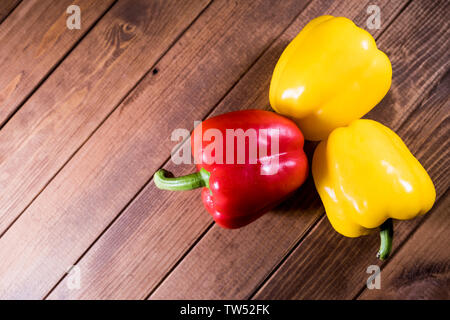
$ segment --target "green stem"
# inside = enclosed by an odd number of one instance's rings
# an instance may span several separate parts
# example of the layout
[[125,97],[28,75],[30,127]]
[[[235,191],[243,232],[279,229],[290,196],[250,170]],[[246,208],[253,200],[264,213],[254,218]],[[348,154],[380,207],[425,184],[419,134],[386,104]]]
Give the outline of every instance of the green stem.
[[383,260],[387,259],[390,253],[392,248],[393,234],[393,224],[392,219],[387,219],[380,227],[380,238],[381,242],[380,244],[380,248],[377,254],[377,258],[381,260]]
[[163,169],[157,171],[154,176],[154,181],[156,185],[159,189],[179,191],[177,190],[190,190],[202,187],[209,187],[209,181],[210,173],[202,168],[199,172],[179,177],[167,177],[172,175],[171,173]]

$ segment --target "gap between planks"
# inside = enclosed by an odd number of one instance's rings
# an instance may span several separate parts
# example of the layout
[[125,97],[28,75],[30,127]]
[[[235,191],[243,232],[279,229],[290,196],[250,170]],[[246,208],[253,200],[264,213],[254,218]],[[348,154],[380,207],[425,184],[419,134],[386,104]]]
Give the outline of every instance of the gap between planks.
[[[427,214],[408,234],[404,241],[398,245],[398,248],[390,255],[388,260],[383,263],[380,267],[380,273],[388,267],[389,263],[395,259],[395,257],[402,254],[402,249],[406,246],[408,242],[417,232],[423,224],[431,218],[431,214]],[[448,188],[439,199],[435,203],[433,207],[438,208],[441,204],[447,200],[447,197],[446,199]],[[358,300],[361,296],[367,289],[366,285],[362,285],[360,290],[357,293],[351,300]]]
[[[255,58],[260,51],[261,50],[258,50],[255,56],[251,60],[247,61],[246,65],[250,64]],[[294,11],[296,12],[289,16],[293,16],[299,11],[297,10],[302,10],[299,8]],[[236,80],[231,80],[229,85],[227,85],[227,89],[232,83]],[[243,71],[239,71],[239,74],[236,76],[239,76],[242,72]],[[305,2],[301,4],[303,6],[307,3]],[[274,33],[271,37],[271,38],[276,35]],[[79,253],[80,255],[84,250],[84,249]],[[209,110],[209,108],[205,110],[205,112]],[[112,218],[117,214],[116,212]],[[95,239],[95,237],[91,240],[91,241]],[[277,28],[277,33],[279,32]],[[101,230],[97,231],[100,232],[101,232]],[[143,182],[139,183],[142,184]],[[286,24],[288,22],[287,20]],[[285,25],[284,22],[283,25]],[[280,29],[284,27],[279,28]],[[128,200],[129,199],[125,200],[128,201]],[[125,204],[126,203],[122,204],[125,205]],[[117,210],[118,213],[119,210]],[[225,89],[224,92],[226,91]],[[131,194],[130,197],[132,196]],[[87,244],[86,247],[88,246]],[[163,160],[162,158],[161,160]],[[120,208],[116,208],[118,209]],[[265,44],[264,45],[265,47]],[[222,93],[221,94],[222,96]],[[73,257],[72,258],[73,260]]]
[[[201,120],[203,121],[208,118],[235,87],[247,73],[259,60],[273,44],[273,43],[277,41],[278,37],[286,31],[310,4],[314,0],[310,0],[305,6],[274,39],[268,45],[256,58],[217,102],[206,114]],[[92,247],[114,223],[138,196],[153,180],[153,174],[141,187],[131,199],[127,203],[107,226],[75,262],[74,265],[78,264],[81,260]],[[182,258],[177,261],[150,293],[147,294],[146,299],[153,293],[166,278],[178,265],[183,259],[195,246],[212,227],[215,222],[211,222],[201,234],[182,256]],[[118,104],[81,146],[74,153],[61,168],[52,178],[51,180],[55,177],[78,151],[89,139],[114,111],[134,90],[138,83],[136,85]],[[68,275],[65,273],[44,297],[45,300],[63,280]],[[153,70],[158,63],[170,49],[169,47],[149,71],[138,81],[140,82],[145,78],[149,72]],[[197,20],[210,5],[214,1],[211,0],[208,4],[199,14],[186,29],[183,33]],[[171,157],[168,156],[155,172],[160,169],[161,169],[170,161]],[[179,150],[188,138],[186,138],[179,146],[177,150]],[[178,40],[182,35],[181,33],[171,46],[178,41]],[[47,186],[51,181],[50,182],[45,185]]]
[[[212,222],[209,226],[208,224],[207,230],[209,230],[213,224]],[[183,259],[179,259],[181,260],[178,260],[175,266],[175,268],[177,264]],[[126,208],[126,207],[118,214],[120,215]],[[193,247],[192,245],[188,250],[188,251],[192,249]],[[160,167],[165,166],[163,165],[167,163],[167,159],[166,162]],[[147,185],[151,180],[151,179],[145,184]],[[203,232],[202,236],[200,238],[205,234],[207,233]],[[166,276],[171,273],[170,272],[170,270],[169,272]],[[150,296],[153,291],[149,293]],[[197,239],[197,243],[198,241],[200,239]],[[84,255],[87,251],[83,254],[84,257]],[[210,111],[210,112],[211,113],[213,110]],[[185,256],[184,254],[183,258]],[[60,282],[62,280],[61,278]],[[51,293],[50,291],[49,295]],[[82,257],[79,259],[80,260]],[[157,288],[156,286],[155,289]],[[301,14],[300,12],[299,14]],[[220,104],[220,101],[219,102]],[[144,186],[145,188],[145,185]]]
[[[411,104],[411,108],[410,112],[412,113],[417,108],[418,104],[417,99],[413,100]],[[432,84],[432,85],[425,89],[426,90],[422,93],[425,95],[431,90],[434,84]],[[406,116],[406,118],[401,121],[402,122],[396,124],[397,127],[399,125],[408,119],[408,116]],[[438,78],[441,76],[436,77]]]
[[8,3],[5,7],[1,8],[0,9],[5,11],[0,11],[0,25],[7,19],[20,4],[22,0],[2,0],[2,4]]
[[[111,115],[134,91],[141,82],[145,78],[152,72],[161,60],[173,46],[198,19],[214,0],[210,0],[204,8],[199,13],[173,41],[154,63],[142,76],[128,92],[124,95],[107,115],[92,132],[63,164],[33,199],[4,232],[0,236],[1,237],[5,234],[14,223],[27,209],[32,203],[53,180],[70,161],[75,155],[98,130]],[[120,212],[97,237],[80,257],[75,261],[74,266],[78,263],[89,250],[101,237],[117,219],[120,215],[122,211],[126,209],[147,184],[146,182],[142,187],[129,201],[126,205]],[[66,272],[43,298],[45,300],[66,276]],[[171,158],[169,157],[166,162]],[[116,0],[114,4],[118,1]]]
[[[84,35],[79,38],[62,58],[55,63],[50,69],[32,90],[25,97],[19,104],[11,114],[7,117],[3,123],[0,123],[0,131],[13,117],[20,109],[46,81],[61,64],[79,44],[91,31],[98,23],[107,13],[119,0],[115,0],[94,22],[89,28]],[[0,239],[22,215],[53,179],[61,170],[73,156],[81,147],[81,145],[73,154],[63,165],[39,191],[17,216],[13,219],[9,225],[0,234]],[[91,137],[89,136],[83,144]]]
[[[179,39],[202,14],[210,5],[214,0],[210,0],[204,8],[200,12],[176,38],[172,42],[168,47],[157,59],[152,65],[126,93],[118,102],[107,115],[87,137],[74,151],[57,171],[52,176],[19,214],[5,229],[0,235],[0,239],[24,213],[31,205],[34,201],[42,192],[64,168],[76,154],[98,130],[111,115],[130,95],[142,81],[156,66],[159,62]],[[0,124],[0,130],[14,115],[27,101],[34,93],[50,76],[53,72],[81,41],[119,0],[116,0],[110,6],[95,22],[82,38],[79,39],[70,50],[44,78],[38,85],[26,98],[2,126]]]
[[[253,297],[259,290],[264,284],[288,258],[290,255],[310,233],[325,215],[324,213],[320,216],[311,224],[300,238],[288,252],[275,266],[263,281],[256,287],[252,293],[248,298],[248,300],[252,299]],[[212,223],[207,227],[206,232],[203,232],[196,240],[190,248],[183,254],[181,258],[177,260],[173,267],[166,273],[164,277],[148,294],[145,299],[149,299],[151,295],[155,292],[164,281],[176,268],[201,239],[208,233],[214,224],[214,222],[210,222]],[[399,11],[394,17],[393,19],[389,21],[387,26],[374,38],[377,39],[383,35],[387,31],[391,25],[397,18],[408,6],[413,0],[409,0]],[[283,31],[280,35],[286,31],[294,22],[307,8],[313,1],[311,1]],[[210,113],[212,113],[220,103],[222,101],[219,101],[216,106],[212,109]],[[161,168],[166,165],[170,158],[161,166]],[[254,64],[262,57],[263,53],[260,57],[257,58]],[[208,116],[201,120],[204,121]],[[272,41],[275,42],[276,40]]]
[[[418,231],[423,224],[429,219],[433,212],[429,212],[431,213],[425,215],[422,220],[417,223],[408,234],[406,238],[398,245],[398,249],[394,250],[390,258],[386,261],[380,267],[381,271],[387,267],[391,261],[393,261],[395,256],[401,254],[402,248],[406,246],[408,242]],[[432,98],[434,92],[442,85],[441,82],[449,74],[450,70],[447,70],[443,75],[430,90],[428,95],[424,96],[421,102],[418,107],[422,106],[430,98]],[[441,193],[437,198],[432,208],[439,208],[441,204],[447,201],[449,187],[447,186]],[[366,290],[366,286],[362,284],[361,288],[353,298],[353,300],[358,300]],[[409,117],[399,126],[399,131],[403,128],[414,115],[412,112]]]
[[[415,118],[421,119],[421,112],[423,113],[428,107],[437,105],[436,110],[432,108],[431,114],[431,119],[437,120],[441,118],[438,113],[446,109],[445,102],[442,101],[446,95],[445,90],[449,73],[448,70],[429,87],[428,93],[423,95],[422,99],[419,99],[417,105],[408,117],[399,126],[398,132],[408,124],[407,128],[411,127],[412,130]],[[424,223],[422,219],[411,222],[414,224],[409,226],[404,224],[399,226],[402,234],[406,232],[406,236],[400,237],[400,241],[397,245],[390,259],[386,262],[394,261],[393,257],[398,253],[403,252],[402,248],[406,245],[409,239]],[[429,216],[438,214],[435,210],[439,210],[441,202],[446,200],[445,198],[448,187],[441,186],[447,182],[442,180],[434,176],[439,168],[434,165],[430,167],[430,175],[436,179],[435,183],[437,194],[436,202],[432,209],[424,218]],[[445,120],[437,123],[433,122],[432,130],[428,132],[426,137],[431,137],[435,136],[435,131],[439,129],[444,123]],[[294,256],[290,264],[284,266],[285,275],[287,270],[294,271],[289,267],[299,261],[299,250],[296,257]],[[412,131],[413,135],[407,140],[415,139],[414,135],[418,133],[417,125],[415,131]],[[358,297],[362,290],[361,289],[352,295],[353,298]],[[439,141],[432,141],[430,145],[438,145]],[[308,250],[308,243],[307,246],[303,251],[304,252]],[[264,298],[268,296],[267,293],[262,295]],[[448,129],[444,135],[444,136],[448,136]],[[416,147],[422,143],[420,142],[414,146]],[[349,249],[347,246],[340,249]],[[281,282],[287,282],[284,278]],[[440,166],[446,166],[445,163]],[[442,190],[442,188],[446,188],[447,190]],[[437,134],[438,137],[443,135]],[[261,295],[260,291],[257,295]],[[423,158],[424,154],[420,156]],[[310,242],[314,240],[309,239]],[[282,269],[281,274],[284,273]],[[360,283],[356,285],[359,287]]]
[[[113,7],[117,4],[118,0],[114,0],[98,18],[94,20],[94,21],[84,34],[82,34],[80,38],[74,42],[72,46],[68,50],[60,59],[55,62],[37,83],[30,91],[18,104],[10,113],[4,120],[0,119],[0,132],[5,125],[9,122],[20,109],[24,105],[25,105],[35,92],[39,89],[61,64],[73,51],[78,45],[94,28]],[[5,233],[3,232],[0,237]],[[19,7],[17,5],[15,8]]]

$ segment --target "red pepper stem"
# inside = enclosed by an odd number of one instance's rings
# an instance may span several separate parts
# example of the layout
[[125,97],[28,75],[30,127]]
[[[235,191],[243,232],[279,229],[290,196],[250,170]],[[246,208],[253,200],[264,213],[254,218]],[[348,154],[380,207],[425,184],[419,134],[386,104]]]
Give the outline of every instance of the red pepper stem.
[[177,191],[182,190],[190,190],[202,187],[209,187],[209,181],[210,173],[206,170],[202,168],[201,170],[195,173],[184,176],[179,177],[175,177],[169,172],[163,169],[157,171],[154,176],[154,181],[157,187],[160,189]]
[[393,224],[392,219],[387,219],[380,227],[380,248],[377,254],[377,258],[381,260],[386,260],[389,256],[392,248],[393,234]]

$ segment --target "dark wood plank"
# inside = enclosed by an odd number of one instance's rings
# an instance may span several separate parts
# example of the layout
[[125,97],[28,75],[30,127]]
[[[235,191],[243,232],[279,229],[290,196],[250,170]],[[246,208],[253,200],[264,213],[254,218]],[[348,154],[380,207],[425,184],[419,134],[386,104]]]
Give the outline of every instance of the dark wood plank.
[[381,278],[380,289],[365,290],[359,299],[412,299],[416,300],[420,299],[447,300],[450,298],[450,261],[449,236],[450,220],[448,216],[450,204],[450,197],[447,192],[440,201],[433,212],[424,222],[412,236],[405,245],[391,261],[382,270],[380,274]]
[[[158,212],[158,205],[168,200],[163,196],[157,196],[151,201],[139,207],[140,213],[132,212],[124,223],[115,224],[125,228],[132,232],[131,238],[120,238],[127,242],[121,244],[119,239],[112,241],[118,245],[127,245],[134,236],[141,239],[132,250],[136,250],[153,261],[148,261],[143,257],[139,265],[134,266],[135,261],[123,257],[124,266],[116,269],[117,273],[107,273],[103,279],[96,278],[111,261],[109,260],[116,250],[120,250],[124,254],[130,253],[127,248],[121,249],[112,246],[109,238],[107,252],[101,253],[103,263],[98,265],[98,269],[81,267],[86,271],[86,283],[90,284],[78,292],[65,292],[65,284],[60,285],[61,292],[51,294],[50,299],[58,295],[74,295],[86,297],[110,297],[121,298],[126,297],[143,298],[159,281],[175,261],[171,256],[166,259],[161,257],[167,249],[161,250],[168,242],[172,251],[176,249],[176,254],[181,254],[203,230],[210,220],[203,210],[198,212],[199,220],[192,216],[189,207],[184,207],[185,203],[176,203],[172,211],[182,217],[167,215],[166,211]],[[220,32],[226,36],[212,47],[208,44],[207,50],[212,51],[212,56],[208,55],[215,63],[207,67],[203,64],[193,67],[197,69],[195,73],[191,73],[191,77],[196,76],[192,81],[201,81],[206,84],[213,83],[214,89],[210,94],[214,94],[219,89],[221,96],[227,92],[222,87],[230,78],[228,68],[232,71],[246,60],[248,65],[252,62],[246,57],[255,43],[262,35],[272,35],[271,41],[275,39],[282,30],[306,4],[305,1],[301,7],[299,2],[286,2],[276,8],[268,1],[260,1],[255,4],[260,9],[250,9],[247,5],[243,5],[233,11],[226,3],[224,8],[214,6],[214,12],[205,12],[205,21],[211,21],[211,25],[206,28],[203,20],[199,27],[206,31],[209,27],[214,32]],[[194,96],[183,101],[186,110],[193,110],[186,114],[174,114],[171,110],[166,121],[171,121],[171,116],[178,124],[181,119],[189,117],[183,125],[188,128],[192,128],[194,119],[201,119],[206,113],[200,116],[197,112],[204,103],[195,96],[204,90],[209,90],[209,85],[199,91],[197,87],[193,87],[186,93]],[[152,148],[154,152],[162,155],[162,162],[166,160],[173,142],[169,142],[170,132],[164,129],[164,133],[153,138],[149,138],[150,145],[144,149]],[[122,269],[130,266],[139,270],[152,269],[152,276],[142,281],[141,274],[129,276],[130,271]],[[167,105],[178,105],[179,96],[173,98],[169,96],[169,100],[163,103]],[[203,47],[209,41],[206,33],[196,46]],[[188,240],[178,237],[174,237],[176,233],[192,236],[193,240]],[[191,53],[187,51],[182,54],[176,54],[189,61]],[[112,277],[117,286],[121,286],[120,291],[110,287]],[[267,15],[269,6],[276,14],[270,19]],[[179,86],[170,77],[167,81],[168,86]],[[145,239],[141,238],[144,232],[133,233],[142,227],[145,231]],[[143,225],[139,226],[141,219],[147,219],[150,212],[152,220],[142,221]],[[227,17],[233,16],[232,20],[220,18],[219,12]],[[228,54],[223,55],[223,52],[237,52],[227,59]],[[179,71],[167,70],[161,67],[160,73]],[[171,220],[178,221],[176,225],[169,228],[166,227],[173,224]],[[198,200],[196,196],[192,201],[192,207]],[[218,75],[224,73],[219,80],[214,80]],[[175,123],[170,125],[170,129],[176,128]],[[209,100],[212,104],[219,99],[215,96],[217,100]],[[164,143],[159,147],[160,141],[168,141]],[[151,241],[147,240],[147,235],[151,236]],[[266,47],[271,43],[264,41]],[[255,60],[258,55],[251,55]],[[136,227],[129,229],[130,224]],[[216,22],[224,20],[224,24]],[[129,221],[135,218],[139,221]],[[91,276],[97,279],[91,281]],[[167,148],[161,152],[162,147]],[[189,87],[184,86],[186,91]]]
[[[116,298],[130,297],[141,298],[150,292],[211,223],[211,219],[204,209],[199,198],[199,192],[173,193],[158,190],[150,182],[134,201],[121,215],[78,264],[84,273],[86,286],[76,292],[67,289],[67,278],[62,281],[49,297],[54,298],[91,298],[95,297]],[[279,38],[218,106],[214,112],[225,112],[231,109],[248,108],[267,104],[267,86],[276,60],[286,44],[312,18],[326,11],[341,14],[348,12],[361,17],[360,21],[365,21],[365,3],[350,2],[335,4],[331,1],[315,1],[297,18],[292,26],[286,31]],[[208,262],[200,261],[198,272],[211,277],[217,277],[213,264],[220,252],[209,251]],[[177,174],[185,174],[194,170],[192,167],[174,165],[170,163],[165,167]],[[230,295],[240,288],[244,289],[245,282],[233,281],[229,283]],[[209,292],[209,297],[215,297],[219,289],[212,286],[210,282],[205,282],[208,291],[202,290],[198,294]],[[390,5],[392,13],[398,12],[401,3],[397,2]],[[227,230],[227,240],[235,236],[237,232]],[[287,218],[291,222],[298,218],[292,211]],[[218,239],[216,248],[227,244]],[[267,258],[267,268],[271,268],[273,261]],[[227,252],[231,254],[236,247],[234,243]],[[259,262],[262,258],[256,254],[251,256]],[[228,256],[230,264],[237,257]],[[244,278],[247,271],[239,270]],[[258,96],[261,103],[253,103]],[[222,278],[228,280],[228,274],[224,274]],[[173,291],[173,298],[178,295]],[[312,212],[309,218],[314,217]],[[158,139],[164,139],[164,135]]]
[[[248,298],[264,279],[296,244],[323,212],[319,199],[312,194],[316,193],[311,182],[300,189],[299,194],[277,210],[244,229],[230,232],[214,226],[153,294],[150,298]],[[442,20],[443,16],[436,13],[443,9],[435,6],[429,9],[433,14],[428,13],[414,5],[403,13],[380,38],[378,42],[381,49],[389,52],[395,71],[407,64],[409,74],[414,80],[407,81],[406,76],[394,78],[393,90],[386,100],[390,99],[390,103],[395,105],[395,109],[402,110],[402,114],[391,115],[390,123],[398,123],[417,107],[417,99],[430,90],[432,86],[442,75],[442,65],[447,64],[446,48],[437,42],[442,35],[434,24],[436,18],[423,25],[421,17],[435,14]],[[304,252],[306,264],[318,274],[310,280],[326,286],[328,279],[319,279],[321,274],[318,261],[312,262],[313,252]],[[296,284],[301,278],[297,276],[301,273],[293,272],[290,281]],[[429,41],[425,44],[418,24],[424,28]],[[410,55],[408,61],[403,61],[405,51]],[[315,293],[319,296],[327,297],[326,292]],[[336,243],[323,238],[321,243]],[[332,256],[336,264],[340,264],[337,256]],[[398,34],[407,39],[399,42]],[[421,43],[420,50],[416,50],[417,43]],[[265,100],[253,99],[260,104]],[[273,294],[270,298],[284,297]],[[386,17],[388,10],[384,10],[382,14]],[[327,257],[332,254],[327,250]],[[410,20],[417,22],[415,26]],[[371,252],[376,251],[375,246]],[[422,38],[418,42],[417,37]],[[422,71],[421,66],[426,67]]]
[[126,0],[116,4],[15,115],[0,132],[0,235],[4,232],[99,125],[155,63],[207,4],[208,0],[197,1],[193,3],[189,1],[167,1],[155,2]]
[[0,25],[4,20],[11,12],[20,2],[22,0],[2,0],[0,3]]
[[[369,276],[366,272],[368,265],[383,265],[374,257],[379,245],[379,238],[376,233],[370,236],[353,239],[344,237],[335,232],[325,216],[315,228],[254,297],[258,299],[270,299],[274,297],[282,299],[352,299],[363,289]],[[428,98],[416,109],[397,132],[428,171],[436,186],[438,199],[443,196],[450,183],[446,171],[449,166],[449,117],[448,112],[450,105],[448,98],[450,91],[450,72],[443,79]],[[423,217],[419,217],[410,221],[397,221],[394,225],[395,235],[393,255],[402,247],[402,243],[408,239],[408,235],[422,222]],[[442,210],[449,212],[447,208],[435,206],[427,215],[446,215]],[[408,252],[412,257],[415,252]]]
[[[2,68],[0,75],[0,128],[11,115],[68,52],[112,4],[115,0],[80,0],[76,1],[66,0],[57,1],[44,0],[40,1],[24,1],[0,28],[0,42],[6,44],[0,47],[0,64]],[[78,30],[69,30],[66,25],[67,14],[65,9],[72,4],[79,5],[82,16],[82,28]]]
[[[158,72],[148,74],[135,90],[111,115],[1,239],[0,266],[0,297],[43,297],[64,274],[70,264],[74,263],[151,177],[154,172],[167,158],[173,145],[170,141],[170,132],[177,127],[192,128],[194,120],[203,118],[258,57],[306,5],[306,1],[284,1],[275,4],[267,0],[247,2],[214,1],[156,65]],[[103,290],[103,296],[114,295],[143,297],[146,290],[132,292],[125,290],[115,290],[113,285]],[[168,17],[159,12],[157,21],[173,21],[168,26],[173,28],[180,15],[188,10],[177,1],[178,13],[177,17]],[[166,216],[154,229],[159,233],[170,230],[170,217]],[[121,78],[113,81],[127,80],[126,70],[114,70]],[[153,34],[160,34],[163,26],[152,26]],[[69,110],[74,118],[82,111]],[[54,125],[60,126],[67,122],[54,120]],[[163,35],[152,44],[163,41]],[[157,14],[154,8],[148,15]],[[149,48],[140,43],[143,51]],[[82,271],[86,281],[88,272]],[[150,281],[138,285],[152,285]]]

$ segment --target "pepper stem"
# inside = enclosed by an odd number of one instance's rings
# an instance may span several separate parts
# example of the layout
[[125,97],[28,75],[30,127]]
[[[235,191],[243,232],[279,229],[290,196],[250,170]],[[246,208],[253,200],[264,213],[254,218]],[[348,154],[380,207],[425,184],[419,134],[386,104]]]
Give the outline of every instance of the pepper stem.
[[380,248],[377,254],[377,258],[381,260],[386,260],[388,257],[390,253],[392,248],[393,234],[393,224],[392,219],[387,219],[380,227]]
[[201,170],[195,173],[184,176],[178,177],[169,177],[174,175],[163,169],[157,171],[154,176],[154,181],[157,187],[160,189],[177,191],[182,190],[190,190],[202,187],[209,187],[209,181],[210,173],[202,168]]

